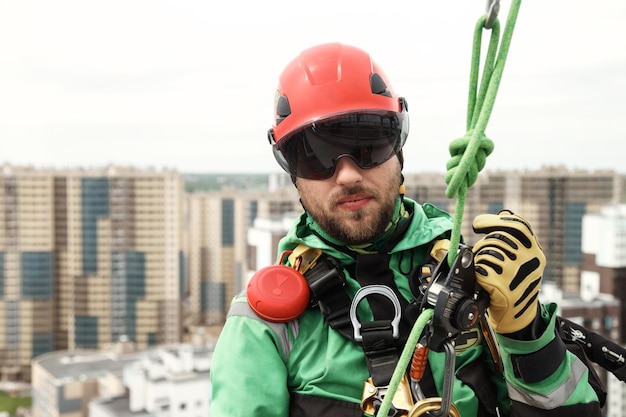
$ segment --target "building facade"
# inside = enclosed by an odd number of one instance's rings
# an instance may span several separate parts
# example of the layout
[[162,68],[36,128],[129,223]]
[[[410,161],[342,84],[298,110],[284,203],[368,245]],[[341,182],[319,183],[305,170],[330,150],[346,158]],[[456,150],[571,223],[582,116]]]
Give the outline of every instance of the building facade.
[[[622,301],[626,299],[626,204],[612,204],[603,207],[596,213],[584,215],[582,225],[582,242],[583,264],[581,275],[581,292],[585,303],[599,295],[610,294],[621,301],[618,316],[612,320],[599,318],[595,322],[587,324],[596,329],[602,329],[611,326],[616,329],[614,334],[606,335],[612,340],[622,346],[626,344],[626,304]],[[610,374],[607,377],[608,400],[607,417],[620,417],[626,414],[626,384]],[[624,356],[617,359],[624,362]]]
[[28,171],[16,176],[6,166],[0,180],[0,330],[0,357],[2,377],[9,380],[29,380],[31,357],[55,349],[55,307],[57,299],[55,291],[55,205],[54,201],[55,179],[48,174],[37,171]]
[[48,171],[5,166],[0,181],[0,282],[0,326],[6,330],[0,333],[0,348],[3,377],[10,379],[29,379],[31,358],[55,350],[94,349],[123,337],[130,338],[142,348],[164,343],[178,342],[180,337],[186,273],[183,246],[183,212],[184,190],[181,175],[171,171],[159,172],[111,167],[95,170]]

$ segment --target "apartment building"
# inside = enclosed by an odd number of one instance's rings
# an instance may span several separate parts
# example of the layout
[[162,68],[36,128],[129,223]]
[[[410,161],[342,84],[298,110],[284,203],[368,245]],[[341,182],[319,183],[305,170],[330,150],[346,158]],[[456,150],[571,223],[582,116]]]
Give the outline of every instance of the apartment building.
[[38,356],[32,363],[32,391],[33,401],[30,414],[34,417],[87,416],[90,401],[101,396],[107,398],[113,398],[125,395],[125,388],[121,380],[124,367],[132,363],[140,360],[141,356],[132,349],[118,352],[94,351],[82,351],[78,352],[58,351],[51,352]]
[[0,180],[0,289],[0,327],[7,330],[0,332],[0,357],[3,377],[11,380],[30,379],[30,359],[40,354],[55,350],[93,349],[123,337],[131,338],[141,348],[180,341],[186,272],[183,248],[183,215],[184,189],[182,176],[172,171],[137,170],[132,168],[110,167],[99,169],[49,170],[4,166]]
[[0,362],[2,379],[15,380],[29,380],[30,361],[32,357],[54,349],[56,304],[57,300],[55,289],[55,205],[54,201],[55,187],[54,178],[43,172],[31,170],[15,175],[10,167],[4,167],[0,181],[0,285],[0,351]]
[[190,291],[190,308],[193,325],[215,325],[224,322],[227,307],[227,301],[239,288],[245,262],[245,236],[246,228],[255,214],[254,206],[247,195],[242,197],[233,192],[223,193],[195,193],[188,196],[188,252],[189,250],[188,267]]
[[[621,300],[618,317],[613,318],[601,317],[584,324],[597,331],[610,327],[615,329],[613,334],[602,333],[622,346],[626,343],[626,305],[623,301],[626,297],[626,204],[611,204],[601,208],[597,213],[583,215],[582,230],[582,243],[583,263],[581,275],[581,294],[585,295],[584,303],[603,294],[612,294],[616,299]],[[608,397],[607,402],[607,417],[620,417],[626,414],[626,384],[609,373],[607,380]],[[625,357],[615,358],[623,362]]]
[[296,192],[287,187],[278,187],[271,193],[264,191],[251,191],[228,189],[222,191],[205,193],[193,193],[188,196],[188,274],[190,289],[191,326],[213,326],[223,324],[231,299],[245,288],[250,274],[250,269],[256,269],[256,251],[273,250],[270,245],[276,242],[267,242],[262,245],[249,245],[248,234],[257,219],[280,217],[301,207]]
[[135,345],[127,340],[106,346],[101,350],[73,352],[57,351],[38,356],[33,362],[33,376],[32,381],[33,403],[30,414],[34,417],[66,417],[159,416],[196,417],[209,415],[210,393],[209,372],[213,347],[208,345],[177,344],[161,346],[147,350],[137,351]]

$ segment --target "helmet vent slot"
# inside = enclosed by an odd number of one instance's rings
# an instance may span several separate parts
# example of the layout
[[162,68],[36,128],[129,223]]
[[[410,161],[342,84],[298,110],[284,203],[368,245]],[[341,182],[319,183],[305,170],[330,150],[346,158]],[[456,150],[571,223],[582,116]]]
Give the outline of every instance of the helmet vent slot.
[[287,98],[288,97],[280,95],[278,99],[276,106],[276,113],[278,117],[276,121],[277,125],[279,123],[285,118],[291,114],[291,109]]
[[381,76],[377,73],[370,74],[370,84],[372,93],[382,95],[388,97],[392,97],[391,93],[388,91],[387,86]]

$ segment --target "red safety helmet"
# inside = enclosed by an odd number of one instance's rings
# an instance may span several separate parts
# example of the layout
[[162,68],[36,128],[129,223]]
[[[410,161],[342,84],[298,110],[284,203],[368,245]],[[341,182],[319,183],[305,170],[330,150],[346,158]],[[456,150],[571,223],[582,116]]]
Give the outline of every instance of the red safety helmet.
[[401,135],[397,149],[399,154],[408,134],[408,123],[407,104],[405,99],[395,94],[384,72],[372,59],[368,53],[358,48],[338,43],[329,43],[316,46],[305,50],[288,64],[280,76],[274,104],[275,116],[274,124],[268,132],[269,141],[274,147],[275,155],[285,169],[284,162],[276,148],[281,146],[294,135],[315,123],[351,114],[395,114],[401,122]]

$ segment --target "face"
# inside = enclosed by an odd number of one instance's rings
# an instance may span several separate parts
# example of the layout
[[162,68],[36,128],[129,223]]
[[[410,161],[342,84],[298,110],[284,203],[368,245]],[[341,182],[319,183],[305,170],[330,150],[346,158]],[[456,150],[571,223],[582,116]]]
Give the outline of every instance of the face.
[[370,169],[361,169],[350,157],[341,157],[337,163],[336,170],[333,176],[324,180],[296,179],[296,185],[304,208],[329,235],[347,244],[357,244],[370,242],[383,233],[392,218],[401,182],[401,166],[397,157],[393,157],[382,164]]

